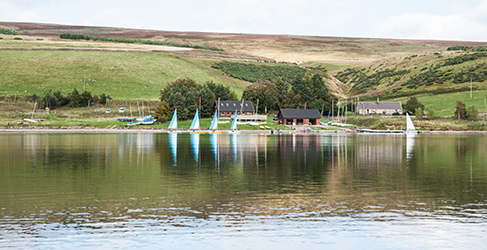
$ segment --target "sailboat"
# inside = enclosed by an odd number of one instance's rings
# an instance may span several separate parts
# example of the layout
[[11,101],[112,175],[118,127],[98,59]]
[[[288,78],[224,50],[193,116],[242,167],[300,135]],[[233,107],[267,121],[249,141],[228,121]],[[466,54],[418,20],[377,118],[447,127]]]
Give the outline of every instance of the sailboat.
[[406,115],[406,132],[409,133],[417,133],[417,132],[413,123],[409,115],[408,114],[407,112]]
[[240,133],[240,131],[236,131],[237,129],[237,111],[236,109],[235,113],[230,129],[232,130],[228,133]]
[[177,129],[177,109],[175,109],[172,119],[169,125],[168,129]]
[[211,133],[221,133],[221,131],[216,131],[214,130],[218,129],[218,110],[216,110],[214,116],[214,117],[211,124],[209,128],[209,129],[214,131],[210,132]]
[[200,129],[199,116],[198,111],[197,109],[192,123],[190,127],[190,130],[194,130],[192,131],[190,132],[192,133],[205,133],[202,131],[194,131],[197,129],[199,130]]

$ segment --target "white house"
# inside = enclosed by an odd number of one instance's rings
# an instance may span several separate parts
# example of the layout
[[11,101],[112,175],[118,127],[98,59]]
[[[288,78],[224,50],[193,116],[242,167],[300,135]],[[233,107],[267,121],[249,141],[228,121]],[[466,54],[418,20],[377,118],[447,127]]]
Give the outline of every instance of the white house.
[[397,113],[402,114],[402,104],[399,102],[381,102],[377,101],[379,102],[359,102],[357,106],[358,114],[364,114],[368,115],[369,114],[390,115],[397,112]]

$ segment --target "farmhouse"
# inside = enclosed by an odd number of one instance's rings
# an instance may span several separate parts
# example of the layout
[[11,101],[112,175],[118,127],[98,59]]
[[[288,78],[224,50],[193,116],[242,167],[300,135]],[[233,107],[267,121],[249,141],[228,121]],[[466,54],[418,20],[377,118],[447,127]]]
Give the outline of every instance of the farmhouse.
[[317,109],[281,109],[277,116],[279,124],[290,125],[319,125],[321,116]]
[[218,109],[218,116],[221,118],[232,118],[235,113],[235,111],[237,111],[237,115],[253,115],[254,113],[254,109],[252,103],[248,101],[243,102],[243,107],[241,101],[219,101],[220,105],[218,107],[218,101],[215,101],[214,107],[213,108],[213,112]]
[[393,113],[397,113],[402,114],[402,106],[400,102],[382,102],[376,101],[378,102],[360,102],[357,106],[358,114],[368,115],[369,114],[375,114],[392,115]]

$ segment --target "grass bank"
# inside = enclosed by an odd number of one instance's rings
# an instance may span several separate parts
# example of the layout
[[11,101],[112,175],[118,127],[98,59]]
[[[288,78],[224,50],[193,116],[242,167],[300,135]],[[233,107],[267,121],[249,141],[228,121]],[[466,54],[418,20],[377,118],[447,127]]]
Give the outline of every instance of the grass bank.
[[[210,81],[227,86],[228,82],[208,71],[188,61],[166,55],[146,53],[95,51],[48,51],[0,50],[0,96],[22,96],[35,94],[41,95],[50,89],[59,90],[64,93],[72,92],[74,88],[81,90],[85,89],[97,95],[104,93],[118,99],[134,99],[153,100],[159,98],[160,92],[164,86],[178,78],[190,77],[199,84]],[[239,94],[242,90],[234,85],[228,85]]]

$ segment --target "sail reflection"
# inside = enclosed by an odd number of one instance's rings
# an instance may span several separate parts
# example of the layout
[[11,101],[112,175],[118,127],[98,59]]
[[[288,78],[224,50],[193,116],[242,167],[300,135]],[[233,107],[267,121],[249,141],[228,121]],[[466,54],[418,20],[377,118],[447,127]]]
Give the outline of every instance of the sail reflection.
[[412,156],[414,153],[414,143],[415,141],[416,133],[406,133],[406,158],[409,160]]
[[232,136],[231,140],[232,146],[234,157],[234,161],[237,162],[237,134],[232,134]]
[[214,161],[216,165],[218,162],[218,134],[210,134],[210,141],[212,150],[214,157]]
[[169,145],[171,153],[173,160],[173,166],[176,166],[177,164],[177,141],[178,133],[169,133]]
[[199,152],[200,138],[200,134],[198,133],[191,133],[191,143],[195,160],[197,163],[199,160]]

